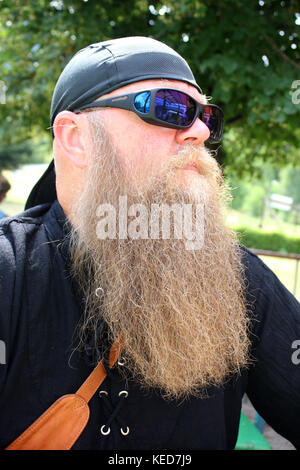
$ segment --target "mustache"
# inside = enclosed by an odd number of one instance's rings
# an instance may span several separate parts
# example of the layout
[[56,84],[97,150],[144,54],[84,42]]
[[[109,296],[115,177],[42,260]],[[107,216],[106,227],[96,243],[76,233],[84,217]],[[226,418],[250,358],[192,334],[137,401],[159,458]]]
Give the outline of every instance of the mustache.
[[[218,192],[218,187],[226,187],[221,168],[213,157],[211,151],[205,147],[200,147],[190,144],[178,149],[176,153],[165,158],[158,167],[154,168],[150,167],[141,168],[137,168],[134,163],[127,163],[127,170],[123,165],[119,166],[119,187],[123,184],[123,190],[134,197],[142,197],[146,194],[150,194],[156,191],[157,188],[166,188],[174,194],[185,194],[189,193],[189,189],[188,185],[182,185],[181,178],[177,178],[178,174],[178,170],[184,170],[185,167],[192,166],[197,170],[198,178],[193,181],[193,186],[198,186],[200,190],[202,185],[206,187],[208,183]],[[117,154],[115,160],[119,160]],[[130,175],[129,179],[126,175]]]
[[216,163],[216,160],[212,159],[211,153],[206,147],[202,146],[203,147],[194,146],[190,144],[181,148],[162,165],[162,172],[174,172],[175,170],[182,169],[189,165],[193,166],[197,169],[198,173],[204,176],[213,175],[219,174],[219,169]]

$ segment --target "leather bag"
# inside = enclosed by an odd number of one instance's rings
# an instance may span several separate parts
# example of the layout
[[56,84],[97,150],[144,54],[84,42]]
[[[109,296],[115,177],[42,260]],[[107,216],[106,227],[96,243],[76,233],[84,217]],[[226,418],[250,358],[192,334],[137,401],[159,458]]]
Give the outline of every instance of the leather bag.
[[[62,396],[57,400],[29,427],[15,440],[4,450],[70,450],[83,431],[89,419],[90,411],[88,403],[99,387],[107,375],[103,363],[102,359],[77,391],[76,393]],[[117,342],[111,348],[109,358],[109,367],[112,368],[119,356],[121,350]]]

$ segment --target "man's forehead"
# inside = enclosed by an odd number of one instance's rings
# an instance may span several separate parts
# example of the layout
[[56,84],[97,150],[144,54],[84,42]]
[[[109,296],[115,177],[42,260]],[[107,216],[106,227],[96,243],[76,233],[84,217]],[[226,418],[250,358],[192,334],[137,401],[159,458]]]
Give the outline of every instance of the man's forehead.
[[100,97],[95,101],[101,100],[108,97],[117,96],[122,94],[129,93],[137,91],[141,91],[156,88],[170,88],[185,92],[191,96],[196,100],[201,103],[206,104],[206,96],[200,93],[197,88],[190,84],[183,81],[176,80],[162,79],[152,79],[150,80],[146,80],[135,82],[117,89]]

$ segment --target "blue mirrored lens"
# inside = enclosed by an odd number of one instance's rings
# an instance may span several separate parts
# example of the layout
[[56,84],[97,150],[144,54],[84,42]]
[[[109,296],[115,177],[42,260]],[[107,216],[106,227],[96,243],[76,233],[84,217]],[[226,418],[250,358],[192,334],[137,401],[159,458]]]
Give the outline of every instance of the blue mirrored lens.
[[156,93],[155,102],[155,112],[156,118],[168,123],[177,125],[185,127],[189,126],[192,122],[195,115],[196,105],[193,99],[184,93],[177,91],[165,89],[166,90],[161,89]]
[[151,92],[149,91],[145,91],[147,92],[143,92],[137,95],[134,100],[134,105],[137,110],[138,111],[145,114],[149,113],[150,105],[150,100]]
[[219,109],[216,108],[208,105],[203,107],[199,114],[199,117],[209,129],[210,131],[210,138],[215,140],[219,140],[222,136],[222,125],[223,119],[219,110]]

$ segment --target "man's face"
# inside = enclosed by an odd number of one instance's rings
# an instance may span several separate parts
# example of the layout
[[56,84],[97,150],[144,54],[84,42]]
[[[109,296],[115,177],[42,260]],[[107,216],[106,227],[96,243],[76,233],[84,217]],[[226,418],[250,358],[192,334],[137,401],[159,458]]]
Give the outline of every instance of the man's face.
[[[208,127],[198,118],[189,129],[171,129],[146,123],[133,112],[115,108],[107,108],[101,111],[101,119],[110,135],[113,146],[117,150],[120,157],[121,163],[128,178],[142,182],[153,176],[159,176],[162,168],[168,164],[168,160],[181,149],[188,145],[203,146],[210,133]],[[100,98],[116,96],[126,93],[161,87],[176,89],[185,92],[201,103],[205,103],[206,99],[196,88],[186,83],[172,80],[147,80],[128,85]],[[191,177],[195,178],[195,169],[191,160],[191,165],[183,172],[178,170],[178,177],[189,181]]]

